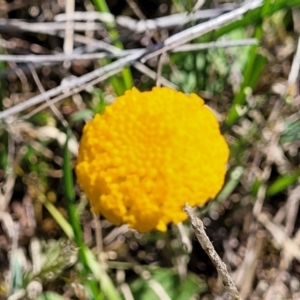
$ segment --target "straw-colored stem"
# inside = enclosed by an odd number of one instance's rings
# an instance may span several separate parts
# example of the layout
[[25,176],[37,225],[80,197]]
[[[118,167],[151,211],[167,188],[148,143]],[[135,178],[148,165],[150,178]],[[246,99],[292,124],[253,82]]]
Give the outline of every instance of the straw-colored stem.
[[233,281],[228,272],[225,264],[219,256],[215,250],[205,231],[204,226],[202,221],[195,216],[193,210],[190,206],[186,204],[184,209],[187,213],[191,222],[194,232],[199,242],[204,250],[210,258],[217,270],[218,274],[222,279],[223,284],[231,296],[235,300],[242,300],[242,299]]

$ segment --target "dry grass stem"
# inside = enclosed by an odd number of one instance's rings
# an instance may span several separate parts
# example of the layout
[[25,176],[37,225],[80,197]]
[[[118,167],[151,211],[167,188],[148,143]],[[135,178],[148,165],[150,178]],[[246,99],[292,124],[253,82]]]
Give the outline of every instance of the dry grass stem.
[[[118,294],[126,300],[147,298],[172,299],[247,299],[251,300],[300,299],[300,185],[300,109],[299,79],[300,59],[300,15],[298,2],[278,0],[273,6],[262,0],[225,2],[196,0],[186,5],[181,1],[100,0],[96,1],[53,0],[49,1],[0,0],[0,300],[37,299],[52,298],[52,294],[68,299],[95,299],[102,294],[105,299],[116,300]],[[193,226],[179,225],[164,233],[154,232],[141,234],[128,228],[125,224],[118,227],[92,213],[78,186],[73,170],[78,156],[78,140],[81,136],[84,125],[133,85],[142,91],[150,90],[155,84],[188,93],[197,93],[216,114],[231,153],[224,185],[217,197],[204,208],[199,216],[189,206],[185,207]],[[106,3],[111,13],[98,12],[96,2]],[[131,121],[129,102],[124,111],[125,121]],[[66,129],[71,130],[68,151],[64,151],[67,138]],[[116,151],[121,151],[124,136],[120,134]],[[82,235],[84,242],[79,246],[73,242],[74,238]],[[72,197],[75,207],[74,214],[67,209]],[[115,24],[116,36],[111,35],[108,24]],[[150,188],[153,183],[142,179],[141,183]],[[193,230],[199,241],[190,238]],[[69,173],[71,181],[63,175]]]
[[119,72],[125,66],[131,63],[136,60],[145,53],[145,50],[141,50],[136,53],[120,59],[104,67],[95,70],[87,74],[73,80],[63,85],[61,85],[44,93],[34,97],[28,100],[8,109],[4,111],[0,112],[0,119],[4,119],[12,115],[20,112],[34,105],[39,104],[47,99],[60,95],[64,99],[67,95],[71,95],[83,89],[88,85],[96,84],[101,76],[105,76],[105,78],[111,77],[111,71],[114,74]]
[[141,61],[144,62],[151,58],[155,57],[163,53],[171,50],[179,46],[187,43],[205,34],[235,21],[248,11],[257,8],[261,6],[263,2],[262,0],[257,0],[255,1],[247,2],[242,6],[236,9],[211,20],[202,23],[182,31],[172,36],[165,40],[163,48],[156,51],[145,56]]
[[223,284],[233,299],[242,300],[242,299],[232,279],[227,270],[225,263],[221,259],[215,250],[205,231],[203,223],[200,219],[196,217],[194,213],[192,208],[186,204],[184,209],[187,213],[191,222],[194,232],[197,238],[203,249],[207,254],[216,268],[219,276],[221,277]]
[[[223,13],[231,10],[236,8],[236,4],[231,3],[215,9],[198,10],[194,12],[190,15],[183,13],[174,14],[149,20],[150,19],[144,20],[141,15],[139,16],[141,20],[137,20],[126,16],[117,16],[116,18],[112,15],[107,13],[93,12],[75,12],[72,14],[61,14],[57,15],[54,19],[58,22],[65,22],[69,20],[76,21],[95,21],[99,20],[101,22],[106,23],[115,21],[117,25],[121,26],[130,30],[136,33],[141,33],[146,32],[150,30],[154,30],[158,29],[175,27],[179,24],[184,25],[191,21],[198,21],[203,19],[207,19],[216,17]],[[95,26],[100,24],[97,23],[92,23]],[[9,25],[10,20],[5,20]]]
[[[130,50],[124,50],[118,51],[114,53],[103,52],[91,53],[74,53],[67,55],[62,53],[58,53],[51,55],[0,55],[0,61],[20,63],[30,62],[35,64],[40,63],[50,64],[51,63],[67,61],[84,60],[91,60],[107,58],[120,58],[136,52],[142,49],[132,49]],[[255,45],[259,42],[255,39],[241,39],[243,40],[221,41],[207,43],[193,44],[182,45],[171,51],[172,53],[185,52],[196,51],[216,48],[239,47],[253,45]]]
[[[142,63],[153,57],[155,57],[161,54],[191,41],[192,40],[201,36],[220,27],[235,21],[248,11],[256,8],[262,5],[262,0],[258,0],[247,3],[236,9],[218,17],[212,20],[207,21],[180,32],[165,40],[163,48],[157,51],[151,51],[147,55],[148,49],[143,49],[130,54],[125,57],[113,62],[106,66],[95,70],[72,81],[68,84],[63,86],[61,85],[46,92],[41,95],[36,96],[24,102],[7,109],[0,113],[0,119],[4,119],[12,115],[20,112],[34,105],[39,104],[47,99],[69,92],[83,85],[91,84],[92,81],[99,77],[117,69],[127,66],[138,60],[144,55],[146,56],[141,61]],[[121,50],[102,42],[104,48],[108,51],[113,50],[113,52],[119,52]],[[94,40],[87,37],[81,36],[73,35],[74,41],[85,40]]]
[[299,77],[300,61],[300,38],[298,39],[297,50],[294,57],[291,69],[289,75],[288,80],[288,84],[289,86],[295,84],[298,77]]

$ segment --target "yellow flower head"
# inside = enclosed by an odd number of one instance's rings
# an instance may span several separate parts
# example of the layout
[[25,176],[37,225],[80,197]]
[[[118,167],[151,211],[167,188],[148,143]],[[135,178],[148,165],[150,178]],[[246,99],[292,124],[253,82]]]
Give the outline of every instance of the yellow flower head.
[[223,185],[229,153],[228,147],[224,138],[220,132],[218,123],[213,113],[196,94],[187,95],[169,88],[163,88],[155,87],[152,91],[144,92],[133,89],[118,97],[114,103],[107,107],[103,115],[96,115],[94,119],[85,126],[80,144],[76,171],[79,183],[89,199],[95,213],[100,213],[113,223],[117,225],[128,223],[130,227],[136,229],[140,232],[146,232],[154,229],[165,231],[169,223],[178,223],[186,219],[187,215],[182,211],[186,202],[192,206],[204,204],[210,199],[215,197]]

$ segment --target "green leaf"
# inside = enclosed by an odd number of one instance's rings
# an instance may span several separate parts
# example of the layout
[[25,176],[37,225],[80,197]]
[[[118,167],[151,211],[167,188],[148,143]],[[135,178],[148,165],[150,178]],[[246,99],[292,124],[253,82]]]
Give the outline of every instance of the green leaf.
[[194,296],[206,290],[206,284],[202,281],[196,276],[192,274],[188,274],[186,279],[183,282],[180,278],[179,275],[169,269],[159,268],[150,272],[151,277],[148,281],[142,278],[137,279],[130,285],[131,289],[134,299],[145,300],[159,300],[161,299],[154,290],[161,289],[162,292],[168,295],[170,299],[179,300],[185,300],[190,299]]
[[47,199],[41,199],[43,197],[40,197],[40,198],[45,207],[55,220],[57,223],[61,228],[69,239],[73,239],[74,237],[74,233],[72,228],[68,221],[64,218],[60,211]]
[[297,171],[291,174],[280,176],[274,183],[269,186],[266,192],[266,195],[269,196],[273,196],[283,191],[293,184],[297,181],[300,175],[300,170],[297,170]]
[[[220,37],[236,29],[245,28],[248,26],[255,26],[255,32],[254,37],[260,40],[264,34],[262,25],[265,18],[271,16],[275,13],[283,9],[291,8],[296,6],[300,7],[300,1],[298,0],[282,1],[284,0],[272,1],[266,0],[261,7],[247,12],[244,17],[215,31],[213,34],[208,34],[203,37],[203,41],[207,41],[216,40]],[[264,56],[258,53],[258,46],[252,46],[251,51],[248,57],[248,61],[244,71],[244,80],[239,91],[234,98],[233,103],[229,111],[226,123],[227,126],[232,126],[239,118],[238,108],[246,103],[245,90],[249,86],[252,90],[256,85],[266,64],[267,60]]]
[[215,33],[206,35],[206,40],[215,40],[227,33],[235,29],[240,28],[245,28],[250,25],[255,26],[262,24],[264,18],[272,15],[278,11],[285,9],[291,8],[296,6],[300,6],[300,0],[276,0],[269,4],[269,1],[265,1],[264,6],[258,8],[253,10],[248,11],[243,17],[232,23],[222,27],[214,32]]
[[[118,75],[112,76],[111,79],[110,79],[115,91],[118,96],[122,95],[127,90],[132,88],[133,86],[133,80],[130,68],[124,68],[122,71],[122,78],[118,77]],[[124,48],[119,36],[118,31],[117,31],[115,22],[113,21],[114,22],[106,23],[106,25],[114,46],[120,49]],[[110,11],[108,6],[105,0],[95,0],[93,1],[97,9],[101,12],[110,13]],[[104,60],[107,62],[110,60]]]
[[242,166],[236,166],[230,173],[230,175],[228,180],[217,197],[216,200],[218,203],[222,203],[228,198],[239,183],[241,176],[243,175],[244,169]]
[[72,114],[70,117],[70,122],[75,123],[80,121],[84,121],[91,120],[93,118],[94,114],[93,110],[89,109],[82,109],[84,110],[77,111],[73,113]]
[[[0,129],[0,169],[4,170],[5,172],[7,171],[8,163],[8,134],[6,130]],[[1,112],[4,108],[3,102],[5,90],[5,83],[4,79],[0,79],[0,110]],[[0,72],[5,70],[5,66],[3,62],[0,62]],[[4,53],[3,52],[1,46],[0,48],[0,54]]]
[[44,294],[35,299],[37,300],[64,300],[65,298],[58,294],[53,292],[45,292],[47,293],[42,293]]
[[8,168],[9,167],[8,160],[8,140],[9,136],[7,131],[2,129],[0,129],[0,169],[4,170],[5,172],[9,171]]
[[300,119],[298,119],[294,121],[286,121],[284,122],[285,128],[281,135],[280,140],[280,144],[295,142],[300,140]]
[[80,247],[83,243],[83,235],[77,210],[75,204],[75,197],[73,177],[71,164],[70,155],[68,148],[68,143],[70,135],[70,132],[68,131],[63,153],[63,183],[65,192],[65,196],[67,200],[67,206],[69,219],[74,232],[76,244]]
[[[2,101],[4,97],[5,85],[5,81],[2,77],[0,80],[0,111],[3,111],[4,107],[3,103]],[[5,70],[5,66],[4,62],[0,62],[0,72]],[[0,55],[3,54],[3,51],[1,46],[0,49]]]
[[105,299],[114,300],[121,300],[121,298],[114,285],[112,281],[101,265],[100,265],[95,256],[91,251],[91,250],[84,245],[83,247],[82,245],[82,252],[85,258],[85,262],[93,274],[100,282],[101,286],[101,290],[106,297]]
[[[226,125],[231,126],[237,121],[240,116],[238,113],[237,108],[241,105],[245,104],[246,100],[246,89],[249,88],[253,89],[256,85],[265,66],[267,62],[266,58],[257,52],[259,46],[255,45],[251,47],[247,63],[244,70],[244,79],[241,86],[239,92],[234,96],[233,103],[229,111],[226,122]],[[261,39],[263,35],[263,31],[262,26],[257,26],[255,32],[254,36],[257,40]]]
[[47,113],[43,112],[39,112],[31,116],[27,121],[37,126],[44,126],[50,123],[51,122],[55,122],[54,118]]
[[21,289],[23,281],[23,276],[22,267],[16,251],[13,251],[11,256],[11,260],[10,269],[12,275],[11,276],[12,280],[11,285],[12,291],[15,292]]
[[233,103],[229,111],[227,116],[226,125],[231,126],[238,120],[240,116],[238,112],[238,107],[245,104],[247,91],[254,89],[260,78],[265,66],[267,62],[267,58],[257,53],[257,46],[253,46],[250,52],[248,62],[245,68],[244,75],[244,79],[239,92],[234,96]]
[[251,194],[253,197],[257,197],[257,193],[258,193],[260,186],[261,188],[262,181],[257,178],[256,178],[253,183],[251,189]]
[[106,104],[104,96],[102,90],[98,89],[94,89],[94,93],[95,95],[99,100],[99,102],[95,105],[94,110],[97,115],[97,113],[99,114],[103,114],[105,110]]

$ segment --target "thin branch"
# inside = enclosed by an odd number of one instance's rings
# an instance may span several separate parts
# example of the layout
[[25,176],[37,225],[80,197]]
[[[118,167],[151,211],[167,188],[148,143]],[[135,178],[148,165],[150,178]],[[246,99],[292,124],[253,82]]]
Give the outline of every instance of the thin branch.
[[147,19],[143,12],[142,12],[137,4],[134,0],[126,0],[127,3],[130,7],[134,13],[139,19],[143,20]]
[[205,0],[198,0],[194,6],[192,10],[192,13],[195,13],[198,9],[199,11],[204,4],[205,4]]
[[[118,58],[123,57],[141,50],[142,49],[132,49],[130,50],[122,50],[117,53],[99,52],[101,53],[88,53],[84,54],[80,53],[75,53],[68,55],[61,53],[50,55],[0,55],[0,61],[12,62],[19,63],[47,63],[68,61],[79,60],[90,60],[106,58]],[[172,53],[183,52],[197,51],[216,48],[238,47],[242,46],[257,45],[258,43],[257,39],[248,38],[250,39],[235,40],[229,41],[219,41],[207,43],[192,44],[184,45],[180,46],[172,51]]]
[[[97,77],[93,80],[85,84],[83,84],[77,87],[77,86],[51,99],[51,103],[54,104],[68,97],[80,92],[90,86],[93,86],[122,71],[124,66],[120,65],[118,68],[114,68],[101,76]],[[48,107],[50,102],[46,102],[48,103],[44,103],[24,116],[20,117],[19,117],[17,121],[19,121],[30,118],[32,116],[38,112]],[[1,120],[1,115],[0,118]]]
[[[65,32],[65,36],[63,48],[66,55],[69,55],[73,53],[74,39],[74,22],[69,20],[66,23]],[[66,13],[67,15],[73,13],[75,9],[75,1],[73,0],[67,0],[66,3]]]
[[[102,52],[100,53],[82,54],[78,53],[70,54],[70,55],[59,53],[60,54],[46,55],[31,55],[33,54],[27,55],[0,55],[0,61],[12,62],[19,63],[48,63],[78,60],[85,60],[102,59],[108,57],[109,55],[110,54]],[[125,52],[123,56],[129,55],[128,54],[128,52]]]
[[[53,113],[61,122],[65,128],[68,128],[69,126],[67,122],[64,118],[62,114],[56,107],[49,99],[46,99],[46,103],[48,103]],[[43,94],[45,93],[45,90],[40,80],[36,71],[32,65],[30,64],[29,63],[29,68],[31,72],[33,78],[38,88],[40,93]]]
[[257,254],[257,244],[259,240],[257,239],[258,231],[258,216],[260,215],[263,205],[265,198],[266,189],[265,185],[261,185],[259,189],[257,194],[257,198],[253,207],[253,212],[252,210],[253,217],[250,224],[248,237],[246,247],[247,250],[245,254],[244,259],[242,263],[236,271],[235,276],[235,281],[238,287],[244,290],[243,286],[244,286],[246,282],[245,280],[247,276],[247,271],[252,265],[256,263],[257,257],[256,252]]
[[[54,104],[63,99],[81,91],[88,87],[87,85],[83,85],[81,86],[73,89],[66,93],[60,95],[56,97],[45,103],[41,105],[27,114],[18,119],[18,121],[24,120],[29,118],[38,112],[46,108],[50,105],[50,103]],[[145,65],[138,62],[135,62],[133,65],[136,69],[150,77],[151,79],[155,80],[157,76],[156,73],[146,66]],[[97,78],[93,81],[88,83],[88,85],[89,86],[93,86],[102,81],[116,74],[121,71],[124,67],[119,67],[121,68],[116,69],[104,74],[104,75]],[[174,89],[178,89],[178,87],[171,82],[164,78],[162,78],[161,81],[163,85]]]
[[80,89],[81,86],[84,86],[83,89],[92,82],[96,80],[98,82],[99,77],[106,75],[113,71],[118,70],[122,70],[123,67],[130,64],[141,57],[145,53],[145,49],[124,57],[108,65],[93,71],[80,77],[73,80],[66,84],[61,85],[46,92],[42,94],[36,96],[26,101],[9,108],[4,111],[0,112],[0,119],[3,119],[20,112],[32,106],[37,105],[46,100],[61,94],[64,98],[70,95],[70,91],[72,90],[71,96],[73,94],[75,89]]
[[180,224],[177,224],[178,231],[180,235],[180,239],[184,248],[187,252],[187,253],[191,253],[193,248],[192,245],[192,243],[186,232],[184,227],[182,223],[178,223]]
[[158,64],[157,71],[156,86],[160,87],[162,83],[162,69],[164,64],[167,57],[167,54],[165,53],[163,53],[159,58]]
[[115,22],[115,16],[110,13],[105,12],[87,11],[86,12],[82,11],[77,11],[70,14],[63,13],[55,16],[54,17],[54,21],[60,22],[73,21],[89,21],[87,22],[94,21],[99,21],[103,23],[110,23]]
[[[66,22],[59,23],[55,22],[32,23],[16,19],[0,19],[0,32],[17,31],[24,31],[29,32],[49,34],[51,35],[56,34],[57,31],[62,31],[66,29]],[[87,30],[100,30],[104,29],[103,25],[98,23],[91,23],[73,22],[73,31],[83,32]]]
[[230,11],[236,8],[236,4],[227,4],[220,7],[216,9],[211,9],[201,10],[195,11],[190,17],[185,13],[174,14],[154,19],[143,20],[136,20],[129,17],[123,16],[119,16],[114,19],[114,16],[106,13],[92,12],[77,12],[68,15],[64,14],[60,14],[55,16],[54,20],[64,22],[68,20],[79,21],[100,21],[104,23],[111,22],[115,21],[118,25],[137,33],[143,33],[147,31],[152,30],[167,28],[176,27],[180,24],[182,25],[186,24],[192,20],[195,21],[217,17],[223,13]]
[[213,30],[219,29],[219,28],[235,21],[239,19],[247,12],[255,9],[259,7],[263,4],[264,0],[248,1],[241,7],[208,21],[197,25],[183,31],[177,34],[172,36],[165,41],[166,46],[170,45],[174,49],[174,45],[181,45],[186,43],[207,33]]
[[[0,18],[0,31],[10,31],[14,30],[34,32],[39,32],[47,34],[52,34],[58,31],[66,30],[66,22],[73,22],[73,28],[75,31],[98,30],[104,29],[103,25],[97,22],[89,23],[92,21],[99,21],[105,23],[103,24],[114,22],[118,25],[137,33],[143,33],[147,31],[152,30],[175,27],[179,24],[184,25],[192,20],[195,21],[212,18],[219,16],[223,13],[230,11],[237,6],[233,4],[229,4],[219,8],[215,9],[199,10],[188,16],[186,13],[176,14],[149,20],[136,20],[129,17],[121,16],[115,17],[109,13],[93,12],[77,12],[57,15],[54,19],[57,22],[40,22],[32,23],[16,19],[6,19]],[[83,22],[79,22],[77,21],[85,21]]]
[[[61,85],[41,95],[32,98],[22,103],[16,105],[4,111],[0,112],[0,119],[6,118],[11,115],[17,113],[34,105],[36,105],[44,101],[48,98],[50,98],[57,96],[62,93],[63,94],[80,86],[88,84],[96,78],[114,70],[127,65],[139,59],[148,51],[145,49],[129,55],[114,62],[102,68],[96,70],[80,77],[70,82],[67,86]],[[239,8],[214,19],[195,26],[172,36],[166,40],[162,49],[146,55],[141,61],[144,62],[151,57],[154,57],[188,42],[208,32],[230,23],[242,17],[243,14],[248,11],[256,8],[262,5],[263,1],[261,0],[256,0],[254,1],[248,2]],[[112,52],[118,52],[112,45],[111,48]],[[81,39],[84,40],[87,38],[82,36]],[[76,34],[74,38],[76,42]]]
[[[150,78],[154,80],[156,80],[157,76],[157,73],[146,66],[146,65],[139,62],[135,62],[133,65],[134,69],[135,68],[142,73],[146,75]],[[178,86],[166,79],[167,78],[161,77],[161,84],[164,86],[169,87],[173,89],[178,89]]]
[[233,40],[219,41],[206,43],[190,44],[183,45],[176,48],[172,50],[172,53],[182,52],[186,52],[203,50],[217,48],[241,47],[243,46],[256,45],[258,44],[258,40],[254,38],[248,38],[250,39]]
[[[118,53],[121,53],[123,50],[120,49],[109,44],[109,43],[98,40],[85,36],[79,34],[75,34],[74,37],[74,41],[81,44],[85,45],[85,51],[88,52],[92,52],[101,50],[113,54],[117,57]],[[5,48],[14,49],[15,47],[19,47],[17,44],[11,41],[4,41],[4,40],[0,38],[0,45]],[[62,38],[65,38],[65,32],[61,31],[57,34],[49,29],[48,28],[47,34],[50,35],[55,36],[57,35]],[[81,48],[79,47],[74,50],[78,55],[78,52],[82,53]],[[87,26],[85,26],[85,30],[89,30]]]
[[187,213],[196,236],[203,249],[207,254],[216,268],[219,276],[221,277],[223,284],[233,299],[242,300],[242,299],[234,283],[227,270],[225,263],[221,259],[215,250],[205,231],[204,226],[202,221],[195,216],[193,210],[190,206],[186,204],[184,209]]
[[296,82],[299,75],[300,63],[300,38],[298,39],[297,50],[294,57],[291,69],[289,74],[288,81],[288,86],[294,85]]
[[255,0],[253,1],[247,1],[244,5],[239,8],[208,21],[197,25],[182,31],[172,36],[165,40],[164,45],[166,45],[162,48],[145,56],[141,61],[144,62],[151,58],[155,57],[167,51],[169,51],[179,46],[187,43],[194,39],[195,39],[207,33],[217,29],[221,27],[231,23],[239,19],[248,11],[253,10],[259,7],[263,4],[263,0]]

